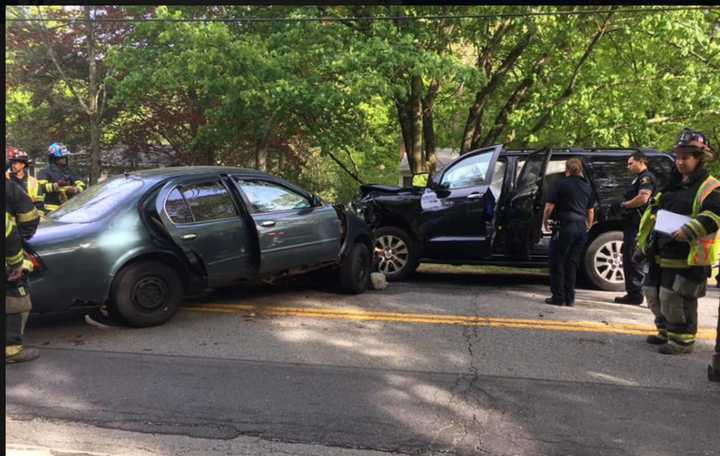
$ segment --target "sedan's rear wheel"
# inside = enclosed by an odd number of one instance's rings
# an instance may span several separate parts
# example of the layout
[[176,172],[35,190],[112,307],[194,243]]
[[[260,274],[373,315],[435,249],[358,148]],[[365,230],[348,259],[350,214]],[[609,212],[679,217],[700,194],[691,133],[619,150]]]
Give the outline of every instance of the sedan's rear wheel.
[[374,251],[378,266],[378,270],[384,274],[388,280],[400,280],[410,275],[416,270],[418,265],[416,244],[405,231],[394,227],[382,227],[375,231],[375,240]]
[[620,291],[624,290],[624,279],[622,250],[623,244],[623,233],[619,231],[611,231],[599,235],[588,247],[585,253],[584,268],[587,277],[591,284],[602,290],[611,291]]
[[176,271],[163,263],[149,261],[134,263],[122,269],[114,281],[111,293],[111,303],[114,312],[120,315],[130,326],[141,327],[156,326],[164,323],[170,319],[177,310],[183,295],[183,285]]

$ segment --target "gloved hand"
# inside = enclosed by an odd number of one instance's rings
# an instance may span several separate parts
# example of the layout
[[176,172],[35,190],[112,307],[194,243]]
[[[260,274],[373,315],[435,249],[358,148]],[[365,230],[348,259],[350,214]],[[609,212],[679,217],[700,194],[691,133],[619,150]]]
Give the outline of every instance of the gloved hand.
[[23,275],[23,268],[21,264],[20,266],[13,268],[8,268],[6,271],[6,281],[11,283],[17,281],[21,279]]

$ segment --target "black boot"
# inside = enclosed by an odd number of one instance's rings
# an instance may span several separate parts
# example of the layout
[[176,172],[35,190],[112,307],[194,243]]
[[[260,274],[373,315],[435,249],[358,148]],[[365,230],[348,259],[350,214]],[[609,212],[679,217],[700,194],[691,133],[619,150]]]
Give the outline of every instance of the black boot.
[[565,304],[563,300],[560,300],[553,297],[550,297],[545,299],[545,303],[559,306],[563,306]]
[[639,305],[643,303],[644,299],[642,296],[636,297],[638,296],[633,296],[625,294],[627,295],[620,297],[613,298],[616,303],[634,305]]

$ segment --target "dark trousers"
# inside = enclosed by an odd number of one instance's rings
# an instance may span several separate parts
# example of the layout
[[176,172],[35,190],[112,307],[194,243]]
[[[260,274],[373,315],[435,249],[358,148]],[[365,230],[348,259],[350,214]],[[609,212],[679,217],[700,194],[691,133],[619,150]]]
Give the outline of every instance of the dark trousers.
[[626,294],[634,298],[643,299],[642,285],[644,276],[643,269],[643,263],[634,261],[633,256],[638,229],[638,224],[627,222],[623,230],[623,268]]
[[716,353],[720,354],[720,306],[719,304],[718,313],[719,311],[717,326],[715,349]]
[[551,289],[554,300],[573,304],[575,300],[575,288],[577,272],[584,246],[587,240],[586,222],[563,222],[559,228],[553,233],[550,244],[550,271]]

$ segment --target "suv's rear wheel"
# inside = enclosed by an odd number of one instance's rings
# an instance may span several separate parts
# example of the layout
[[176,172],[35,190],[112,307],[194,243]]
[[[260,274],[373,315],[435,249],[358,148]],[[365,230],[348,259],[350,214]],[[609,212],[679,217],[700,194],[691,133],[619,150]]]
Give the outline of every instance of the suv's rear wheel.
[[408,234],[401,229],[393,227],[381,227],[375,231],[375,237],[374,252],[377,260],[378,270],[384,274],[388,280],[400,280],[409,276],[416,270],[418,265],[417,250],[416,244]]
[[623,233],[620,231],[610,231],[600,235],[591,242],[586,251],[583,266],[586,275],[591,284],[600,289],[608,291],[620,291],[624,290],[624,280],[622,250],[623,242]]

